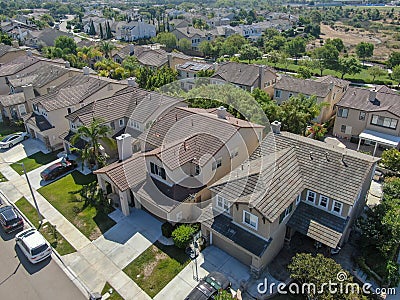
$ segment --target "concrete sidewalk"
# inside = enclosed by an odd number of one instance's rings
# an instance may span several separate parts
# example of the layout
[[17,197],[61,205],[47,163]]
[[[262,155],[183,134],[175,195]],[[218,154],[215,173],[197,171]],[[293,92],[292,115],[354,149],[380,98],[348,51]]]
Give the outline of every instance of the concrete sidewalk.
[[[60,233],[78,252],[64,256],[63,261],[84,284],[91,292],[100,292],[107,280],[119,294],[125,299],[150,299],[150,297],[135,284],[121,269],[118,265],[97,247],[96,243],[89,240],[40,194],[34,189],[34,194],[38,204],[40,211],[44,218],[57,227],[57,229]],[[23,196],[33,205],[33,200],[28,185],[24,176],[21,176],[16,172],[0,157],[0,171],[9,181],[1,184],[1,188],[11,202],[15,202]],[[136,256],[141,253],[137,252]],[[157,238],[155,234],[153,238]],[[149,241],[150,245],[153,242]]]

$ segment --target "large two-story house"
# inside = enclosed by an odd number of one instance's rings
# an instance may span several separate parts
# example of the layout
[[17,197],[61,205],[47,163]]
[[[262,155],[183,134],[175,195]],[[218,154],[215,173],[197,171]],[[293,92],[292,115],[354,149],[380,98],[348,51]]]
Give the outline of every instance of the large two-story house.
[[[125,133],[129,133],[132,138],[132,148],[134,153],[140,151],[140,143],[137,139],[155,120],[168,112],[175,107],[187,106],[183,99],[174,97],[129,86],[115,93],[113,96],[92,102],[67,115],[66,118],[69,122],[70,126],[69,131],[64,132],[60,137],[63,141],[65,150],[69,153],[71,148],[83,148],[85,141],[76,141],[76,144],[71,144],[71,139],[77,131],[80,126],[87,126],[95,119],[100,120],[111,129],[111,137],[115,138]],[[113,159],[112,149],[105,149],[106,153]],[[102,146],[107,148],[107,145]]]
[[350,82],[331,76],[325,76],[316,80],[295,78],[290,76],[282,76],[275,85],[274,90],[273,99],[279,104],[287,100],[291,97],[301,94],[307,97],[316,96],[317,103],[325,102],[328,106],[324,106],[316,120],[318,123],[324,122],[334,115],[334,107],[342,98],[349,86]]
[[112,191],[119,196],[119,200],[122,211],[125,215],[129,214],[129,205],[145,209],[160,218],[176,222],[193,218],[192,204],[209,199],[210,193],[204,188],[213,183],[241,164],[258,145],[263,136],[263,126],[255,124],[229,116],[224,107],[211,111],[197,108],[175,107],[162,117],[158,119],[142,134],[138,137],[141,151],[132,155],[132,138],[128,133],[116,138],[119,148],[120,161],[107,166],[96,171],[99,183],[103,190],[108,192]]
[[126,87],[116,81],[104,78],[101,79],[97,77],[89,75],[88,68],[84,68],[84,74],[78,75],[73,77],[54,88],[54,90],[45,95],[36,97],[28,101],[28,106],[29,114],[25,115],[23,119],[26,127],[31,136],[44,142],[46,146],[51,149],[57,149],[63,147],[63,142],[59,136],[70,128],[69,123],[65,116],[82,107],[94,101],[111,96],[116,92]]
[[333,134],[339,137],[358,140],[359,146],[362,141],[375,145],[374,156],[378,145],[386,147],[398,147],[400,140],[400,126],[398,125],[400,117],[400,95],[394,91],[385,86],[380,86],[369,89],[353,87],[349,88],[339,103],[337,103],[337,111]]
[[301,233],[330,248],[336,248],[347,241],[352,225],[363,209],[377,160],[371,156],[334,146],[315,140],[285,132],[279,132],[279,121],[274,126],[274,134],[270,133],[249,159],[224,177],[208,187],[212,194],[212,204],[202,212],[202,233],[209,243],[219,247],[250,267],[254,275],[258,276],[267,265],[274,259],[285,243],[289,241],[295,232]]

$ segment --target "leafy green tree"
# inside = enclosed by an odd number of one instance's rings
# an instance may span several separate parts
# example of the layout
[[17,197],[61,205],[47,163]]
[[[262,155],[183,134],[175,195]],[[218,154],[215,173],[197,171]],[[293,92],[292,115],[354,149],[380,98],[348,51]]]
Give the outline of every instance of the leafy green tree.
[[176,48],[177,44],[177,39],[175,35],[171,33],[167,32],[159,32],[155,38],[154,37],[155,42],[165,45],[167,49],[168,48],[171,49]]
[[284,36],[280,35],[275,36],[269,40],[265,43],[265,47],[266,51],[275,50],[283,50],[284,47],[287,41],[287,40]]
[[82,126],[78,127],[77,131],[71,140],[71,144],[75,144],[79,139],[83,139],[87,141],[86,146],[85,144],[86,160],[90,163],[94,163],[98,167],[102,167],[105,163],[106,157],[100,153],[100,141],[111,148],[115,148],[115,140],[109,137],[111,133],[111,129],[109,126],[105,125],[103,120],[99,119],[93,119],[91,123],[86,126]]
[[306,48],[306,41],[301,37],[297,37],[288,41],[285,46],[285,50],[289,56],[293,57],[296,59],[296,63],[297,63],[297,59],[301,57],[304,53]]
[[312,54],[313,60],[314,58],[314,65],[320,72],[321,77],[322,75],[324,70],[327,69],[335,69],[338,63],[339,59],[339,52],[336,47],[332,44],[327,44],[321,47],[317,48],[316,48]]
[[183,38],[178,41],[178,49],[179,49],[183,51],[190,50],[191,48],[191,43],[188,39],[184,38]]
[[202,52],[205,57],[213,56],[212,55],[213,51],[211,43],[207,41],[203,41],[199,44],[199,48],[200,52]]
[[343,52],[343,51],[345,48],[344,44],[342,39],[338,38],[333,38],[335,39],[327,39],[325,43],[325,45],[330,44],[334,46],[339,52]]
[[400,151],[394,148],[387,150],[385,150],[382,154],[380,163],[386,168],[394,172],[400,172]]
[[359,58],[363,61],[363,65],[364,63],[366,58],[372,57],[374,49],[374,45],[372,43],[364,42],[360,42],[360,43],[356,45],[356,53]]
[[130,56],[126,58],[125,58],[122,63],[122,67],[129,72],[130,76],[135,76],[136,72],[140,66],[140,65],[137,58],[134,56]]
[[389,56],[388,62],[388,66],[389,68],[393,68],[398,65],[400,65],[400,52],[392,52]]
[[394,81],[398,83],[398,86],[400,86],[400,65],[396,65],[392,70],[391,77]]
[[0,43],[3,43],[10,46],[12,45],[12,41],[11,37],[6,34],[7,33],[0,32]]
[[384,76],[388,72],[377,66],[373,66],[369,68],[368,73],[373,77],[372,81],[375,81],[375,78],[378,77]]
[[163,66],[162,68],[155,70],[142,66],[137,69],[137,78],[136,82],[138,83],[139,87],[149,90],[154,90],[160,87],[172,82],[176,80],[178,75],[177,71],[173,70],[167,66]]
[[193,239],[193,234],[195,234],[196,230],[193,226],[184,224],[177,227],[174,231],[173,229],[172,235],[171,235],[174,242],[175,246],[182,249],[186,248]]
[[304,66],[300,66],[297,72],[299,78],[307,79],[312,77],[312,73],[310,69],[309,68]]
[[106,41],[102,41],[99,47],[101,52],[104,53],[106,58],[110,58],[111,57],[111,53],[115,48],[115,46],[111,43]]
[[252,46],[248,44],[246,44],[242,46],[239,52],[240,56],[241,59],[248,60],[250,64],[251,60],[252,60],[256,59],[261,56],[261,52],[259,51],[257,47]]
[[77,52],[77,46],[73,38],[72,37],[64,36],[60,36],[56,38],[54,42],[54,47],[62,50],[64,54],[76,54]]
[[275,102],[277,101],[271,99],[270,95],[263,90],[257,88],[253,90],[252,95],[257,102],[261,107],[270,122],[272,122],[276,120],[280,120],[281,109],[279,105]]
[[356,74],[360,72],[362,67],[358,59],[354,56],[349,56],[347,57],[340,57],[339,60],[336,71],[337,70],[341,75],[342,80],[346,74],[352,75]]
[[[341,283],[344,286],[353,282],[353,279],[348,272],[342,269],[342,267],[331,258],[327,258],[321,254],[314,256],[309,253],[297,253],[292,259],[292,260],[288,266],[291,278],[297,281],[301,284],[306,284],[313,283],[316,287],[315,291],[311,288],[306,295],[310,299],[320,300],[337,299],[360,299],[357,294],[346,293],[344,288],[342,293],[338,288],[338,292],[333,297],[327,285],[328,282],[336,283],[338,287]],[[338,280],[338,274],[343,274],[343,280]]]
[[208,70],[201,70],[197,73],[197,77],[211,77],[215,72],[215,71],[210,69]]
[[228,37],[223,44],[220,51],[219,55],[227,55],[232,56],[235,54],[237,54],[243,45],[248,43],[246,39],[242,36],[237,34],[235,34]]

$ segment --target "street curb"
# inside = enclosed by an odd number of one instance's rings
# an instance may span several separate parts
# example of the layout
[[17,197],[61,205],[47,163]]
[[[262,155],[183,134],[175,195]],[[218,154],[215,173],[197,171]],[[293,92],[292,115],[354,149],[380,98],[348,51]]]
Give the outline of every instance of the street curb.
[[[54,260],[60,268],[75,285],[82,293],[85,296],[89,299],[91,293],[89,289],[79,278],[71,268],[66,265],[61,256],[57,251],[57,250],[52,247],[52,258],[58,258]],[[15,204],[11,202],[8,198],[3,192],[4,191],[0,190],[0,193],[4,200],[5,200],[5,204],[7,204],[11,206],[20,213],[24,220],[31,228],[35,228],[35,227],[31,222],[19,209]],[[44,217],[42,221],[46,219]],[[0,204],[2,204],[1,201]]]

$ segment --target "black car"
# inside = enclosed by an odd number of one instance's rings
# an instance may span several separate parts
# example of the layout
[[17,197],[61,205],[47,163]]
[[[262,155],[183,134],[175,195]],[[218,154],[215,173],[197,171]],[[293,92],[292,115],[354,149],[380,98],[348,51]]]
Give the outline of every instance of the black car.
[[184,300],[208,300],[213,299],[217,295],[219,290],[226,290],[230,287],[230,283],[228,279],[222,274],[218,272],[212,272],[201,280],[198,284],[192,291]]
[[46,181],[49,180],[57,178],[57,177],[74,169],[77,167],[77,163],[74,160],[64,159],[59,162],[53,164],[40,173],[41,178]]
[[17,230],[23,228],[24,224],[22,217],[18,214],[12,206],[2,206],[4,207],[0,207],[0,223],[3,229],[6,233],[9,233],[15,230]]

